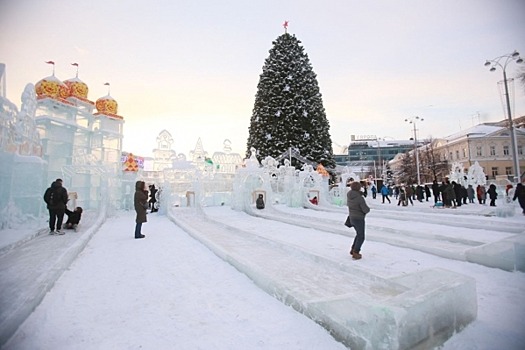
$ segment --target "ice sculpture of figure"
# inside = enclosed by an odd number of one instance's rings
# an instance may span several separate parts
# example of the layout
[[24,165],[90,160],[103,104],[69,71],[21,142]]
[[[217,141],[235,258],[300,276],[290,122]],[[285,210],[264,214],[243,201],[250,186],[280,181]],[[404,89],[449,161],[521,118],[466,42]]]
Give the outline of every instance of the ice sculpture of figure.
[[250,154],[251,152],[250,158],[245,160],[245,164],[246,168],[259,168],[260,166],[260,164],[256,157],[256,149],[253,147],[250,148]]
[[467,180],[467,185],[471,185],[475,188],[479,185],[485,185],[486,183],[486,175],[483,170],[483,168],[479,165],[480,164],[476,161],[474,165],[473,165],[468,169]]
[[464,167],[463,167],[462,163],[457,162],[453,162],[451,167],[451,171],[448,177],[450,182],[454,181],[455,182],[465,187],[467,186],[466,182],[465,177]]

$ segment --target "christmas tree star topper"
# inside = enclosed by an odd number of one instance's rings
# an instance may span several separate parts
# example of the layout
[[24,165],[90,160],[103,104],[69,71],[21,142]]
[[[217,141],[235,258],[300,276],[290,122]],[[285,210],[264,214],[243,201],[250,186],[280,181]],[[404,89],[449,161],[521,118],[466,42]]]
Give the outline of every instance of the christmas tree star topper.
[[285,29],[285,33],[287,33],[287,30],[289,21],[285,21],[283,24],[283,26]]

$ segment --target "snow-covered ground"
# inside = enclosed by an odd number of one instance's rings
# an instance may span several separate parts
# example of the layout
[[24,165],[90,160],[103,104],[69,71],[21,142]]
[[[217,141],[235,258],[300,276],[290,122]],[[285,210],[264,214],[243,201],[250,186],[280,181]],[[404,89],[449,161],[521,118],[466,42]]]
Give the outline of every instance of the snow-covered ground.
[[[149,213],[148,222],[143,226],[144,240],[133,240],[134,212],[121,212],[116,216],[108,219],[35,310],[6,345],[6,349],[292,349],[344,349],[343,345],[332,338],[325,329],[263,291],[250,280],[164,216]],[[364,242],[362,260],[353,262],[348,253],[351,237],[252,216],[223,207],[203,208],[209,218],[279,244],[293,246],[347,264],[356,264],[361,271],[387,278],[438,267],[469,276],[476,280],[478,311],[477,319],[446,342],[442,349],[524,349],[523,316],[525,312],[525,273],[510,272],[477,264],[443,257],[416,249],[381,242],[381,235],[423,231],[441,237],[455,238],[449,241],[476,240],[489,242],[518,234],[525,234],[525,217],[520,214],[506,218],[483,216],[489,207],[472,204],[456,210],[431,209],[428,203],[415,203],[415,207],[398,207],[367,198],[373,210],[367,219],[368,235],[377,237]],[[276,211],[289,217],[344,222],[345,210],[325,211],[277,206]],[[68,239],[62,237],[44,235],[39,237],[42,241]],[[28,260],[27,269],[46,262]],[[436,245],[443,243],[436,238]]]

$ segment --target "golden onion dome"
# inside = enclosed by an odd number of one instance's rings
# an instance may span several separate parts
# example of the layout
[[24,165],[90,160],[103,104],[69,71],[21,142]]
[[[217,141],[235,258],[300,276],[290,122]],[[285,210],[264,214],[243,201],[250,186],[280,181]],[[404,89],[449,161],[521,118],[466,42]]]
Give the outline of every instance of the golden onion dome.
[[113,99],[109,94],[105,96],[100,98],[96,101],[96,108],[99,113],[106,114],[114,114],[116,115],[118,111],[118,104],[115,99]]
[[77,77],[64,81],[64,84],[68,87],[69,91],[69,96],[76,97],[82,99],[87,99],[88,93],[89,90],[87,85],[81,80]]
[[69,90],[67,86],[61,81],[53,75],[48,77],[44,78],[37,82],[35,86],[35,91],[38,97],[43,98],[41,97],[60,98],[67,98],[69,95]]

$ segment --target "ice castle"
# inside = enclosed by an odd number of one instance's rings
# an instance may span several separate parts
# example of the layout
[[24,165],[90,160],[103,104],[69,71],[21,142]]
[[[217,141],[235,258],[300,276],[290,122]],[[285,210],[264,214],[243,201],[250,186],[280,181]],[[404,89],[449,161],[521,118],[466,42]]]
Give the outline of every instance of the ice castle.
[[120,189],[111,182],[118,181],[121,160],[124,118],[118,114],[118,103],[110,96],[108,84],[108,94],[94,101],[88,98],[88,87],[78,76],[78,64],[76,76],[63,82],[54,75],[54,62],[47,62],[53,64],[53,74],[40,80],[35,85],[27,83],[21,98],[22,105],[20,110],[5,97],[5,66],[0,67],[0,77],[3,88],[0,98],[0,155],[3,166],[0,178],[5,185],[0,196],[0,211],[2,219],[2,226],[21,213],[37,217],[45,210],[42,199],[43,192],[56,178],[63,178],[66,188],[74,188],[75,192],[71,193],[72,205],[79,205],[89,209],[100,205],[100,198],[105,197],[114,202],[120,202]]

